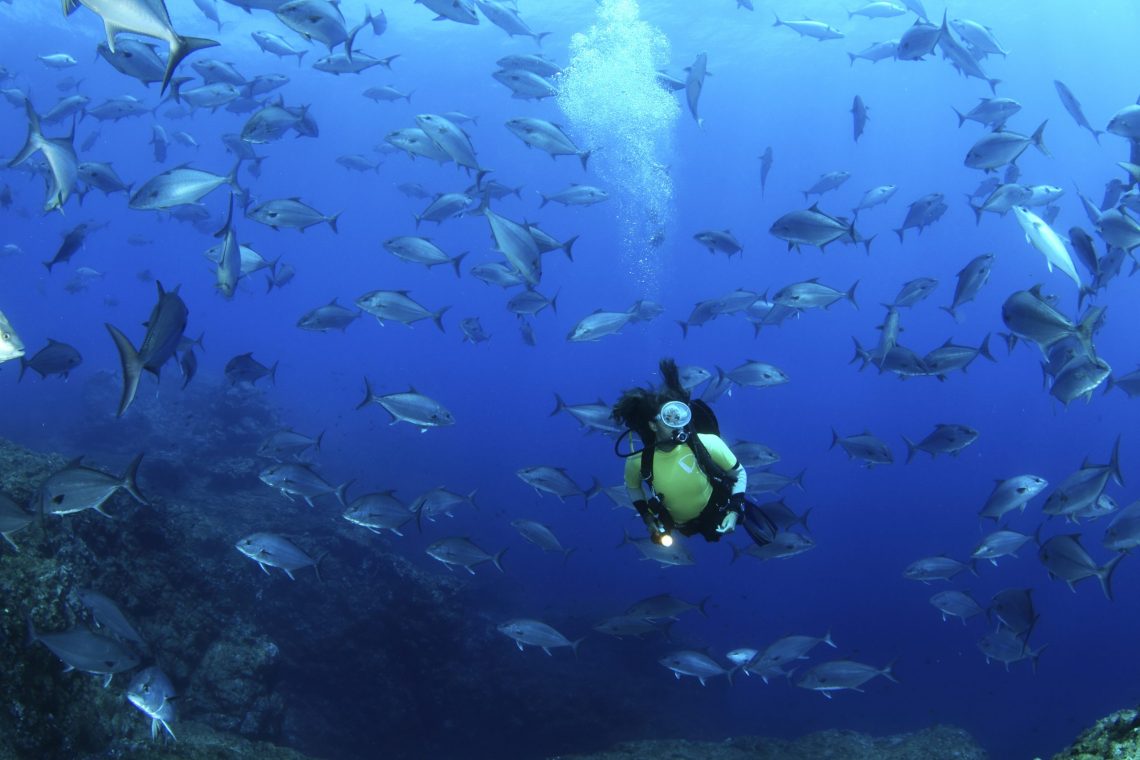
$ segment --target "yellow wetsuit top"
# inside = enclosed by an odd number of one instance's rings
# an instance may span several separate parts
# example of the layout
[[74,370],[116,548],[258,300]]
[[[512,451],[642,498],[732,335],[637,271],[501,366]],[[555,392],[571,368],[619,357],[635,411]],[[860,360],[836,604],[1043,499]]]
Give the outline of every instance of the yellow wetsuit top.
[[[685,523],[697,517],[707,505],[712,493],[711,483],[699,467],[692,450],[688,445],[680,444],[668,451],[658,448],[653,454],[653,488],[676,523]],[[713,461],[731,473],[737,466],[737,460],[729,448],[720,437],[712,434],[698,434],[699,438]],[[624,476],[627,489],[631,491],[641,490],[641,452],[626,459]]]

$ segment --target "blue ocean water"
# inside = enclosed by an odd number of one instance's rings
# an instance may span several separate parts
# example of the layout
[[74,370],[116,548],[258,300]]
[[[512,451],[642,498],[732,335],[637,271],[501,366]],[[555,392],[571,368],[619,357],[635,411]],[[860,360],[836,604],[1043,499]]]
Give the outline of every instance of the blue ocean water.
[[[964,198],[985,176],[962,161],[984,128],[953,116],[992,94],[985,81],[964,78],[937,54],[922,61],[849,62],[847,54],[904,33],[916,17],[847,18],[855,3],[778,1],[749,12],[731,1],[525,0],[518,10],[545,41],[509,37],[484,18],[476,27],[438,20],[419,3],[388,3],[385,34],[362,30],[356,46],[378,57],[399,54],[391,68],[335,77],[308,67],[327,51],[315,43],[300,65],[262,53],[248,35],[264,28],[306,46],[269,13],[219,3],[221,33],[190,3],[168,4],[177,30],[223,43],[187,59],[177,74],[212,56],[246,74],[282,73],[292,80],[279,92],[289,105],[309,104],[321,136],[257,146],[266,158],[261,176],[239,175],[255,201],[297,196],[340,221],[298,233],[237,218],[238,240],[297,268],[294,282],[266,294],[263,273],[249,276],[230,300],[215,292],[213,267],[202,255],[225,218],[225,190],[204,199],[213,217],[203,231],[95,191],[45,216],[40,178],[6,170],[15,203],[2,214],[0,244],[16,243],[25,253],[0,259],[0,305],[32,353],[51,338],[75,345],[85,360],[66,382],[16,377],[15,364],[5,366],[0,434],[24,445],[79,456],[71,443],[83,429],[83,387],[100,373],[118,372],[118,357],[102,323],[114,323],[138,344],[156,291],[142,270],[179,291],[191,311],[186,335],[206,334],[197,382],[220,383],[226,361],[245,352],[280,369],[265,393],[297,431],[326,434],[316,465],[331,483],[355,479],[354,491],[394,489],[405,500],[436,486],[478,494],[479,507],[382,545],[444,574],[423,548],[443,536],[468,536],[491,552],[509,546],[502,575],[482,565],[466,590],[466,603],[490,625],[516,616],[543,619],[582,644],[575,668],[645,681],[688,714],[655,722],[657,736],[797,735],[835,727],[890,734],[945,721],[968,729],[994,757],[1032,757],[1057,751],[1096,717],[1136,701],[1137,568],[1127,556],[1115,574],[1111,603],[1090,579],[1071,589],[1049,578],[1030,543],[1015,557],[930,586],[902,578],[912,560],[943,553],[963,560],[992,525],[976,518],[996,480],[1031,472],[1057,485],[1086,461],[1105,463],[1119,435],[1125,484],[1107,490],[1121,506],[1132,502],[1138,412],[1119,389],[1063,406],[1043,388],[1040,351],[1025,344],[1005,350],[1001,306],[1010,293],[1042,283],[1066,315],[1078,315],[1076,286],[1030,247],[1012,214],[975,219]],[[580,484],[617,485],[623,471],[610,438],[582,433],[568,415],[549,416],[556,392],[569,403],[612,402],[626,388],[653,382],[663,356],[715,370],[759,359],[784,369],[792,382],[768,389],[738,387],[714,405],[727,440],[760,440],[780,453],[779,473],[806,471],[803,488],[783,494],[797,513],[809,508],[814,550],[785,560],[731,560],[729,546],[689,539],[695,567],[662,568],[617,543],[642,523],[604,498],[559,500],[528,488],[515,471],[535,464],[563,467]],[[1065,81],[1097,130],[1139,94],[1122,60],[1140,20],[1140,8],[1123,0],[1081,5],[1053,0],[1031,4],[955,2],[947,13],[988,25],[1010,54],[983,61],[1000,94],[1024,106],[1006,127],[1028,135],[1045,119],[1049,158],[1030,147],[1018,161],[1022,183],[1064,187],[1055,230],[1089,226],[1078,189],[1097,201],[1130,153],[1127,139],[1106,133],[1097,142],[1064,111],[1052,81]],[[205,110],[174,121],[157,93],[91,59],[104,32],[97,16],[18,0],[0,7],[0,62],[41,113],[57,100],[57,81],[72,75],[92,102],[131,93],[156,112],[116,122],[79,121],[75,142],[100,134],[80,159],[108,161],[134,186],[181,162],[224,175],[235,163],[218,138],[241,129],[247,115]],[[559,303],[532,319],[535,346],[525,345],[504,291],[470,277],[470,265],[499,260],[485,219],[477,214],[419,228],[451,255],[468,250],[461,277],[397,260],[381,247],[387,237],[413,234],[425,201],[406,197],[396,186],[415,181],[436,192],[460,191],[475,180],[455,167],[372,149],[419,114],[449,111],[478,117],[465,127],[489,176],[523,191],[492,204],[505,217],[536,222],[560,240],[578,234],[572,262],[557,251],[545,255],[540,291]],[[838,644],[831,654],[893,669],[898,684],[881,679],[831,700],[787,682],[675,680],[656,661],[673,648],[759,648],[787,633],[825,634]],[[903,312],[901,342],[922,354],[947,340],[976,347],[989,334],[993,356],[945,379],[899,377],[850,364],[853,336],[869,346],[901,284],[922,275],[940,282],[931,298]],[[1030,637],[1040,665],[987,663],[975,644],[991,628],[982,618],[944,623],[927,598],[947,587],[968,591],[982,604],[1002,588],[1031,588],[1040,620]],[[851,180],[818,201],[822,209],[845,216],[871,186],[898,185],[890,203],[859,213],[857,230],[874,244],[790,251],[767,230],[781,214],[808,206],[802,194],[823,172],[850,171]],[[758,332],[737,315],[680,331],[694,303],[744,288],[763,294],[811,277],[844,291],[857,281],[858,309],[843,301]],[[294,326],[303,313],[336,298],[345,306],[372,289],[404,290],[433,311],[448,305],[443,333],[426,320],[410,328],[363,317],[343,332],[311,333]],[[708,617],[686,616],[673,627],[674,642],[612,640],[590,627],[646,596],[665,591],[694,602],[709,595]],[[499,57],[536,51],[562,64],[582,101],[521,101],[490,77]],[[1119,377],[1140,360],[1128,261],[1121,276],[1092,300],[1109,308],[1095,348]],[[416,388],[454,412],[456,425],[422,432],[372,406],[357,412],[365,376],[379,394]],[[573,155],[554,160],[524,145],[502,125],[519,115],[557,122],[592,156],[586,172]],[[566,341],[574,323],[596,309],[623,311],[639,298],[660,302],[665,314],[592,344]],[[700,52],[709,56],[697,127],[681,91],[671,109],[636,76],[661,64],[679,78]],[[1077,533],[1099,564],[1113,555],[1100,544],[1107,518],[1075,525],[1041,515],[1047,490],[1007,524],[1027,534]],[[919,455],[907,465],[902,435],[917,441],[941,422],[977,428],[980,439],[956,457]],[[996,254],[992,278],[955,323],[946,313],[959,269],[982,252]],[[895,463],[867,469],[830,446],[832,428],[844,436],[870,430],[892,446]],[[895,237],[909,202],[941,191],[950,209],[926,230]],[[588,208],[539,206],[540,197],[576,181],[609,189],[611,200]],[[520,516],[544,522],[574,554],[565,562],[523,541],[509,524]],[[44,270],[63,233],[82,220],[103,223],[69,264]],[[826,20],[847,36],[821,43],[772,24],[772,14]],[[195,136],[199,150],[173,144],[165,164],[156,163],[149,142],[154,122]],[[13,156],[24,142],[23,111],[0,104],[0,154]],[[727,227],[744,245],[741,256],[710,255],[692,235]],[[529,648],[516,663],[530,678],[564,666]],[[361,91],[385,83],[414,93],[410,102],[372,103]],[[348,172],[334,159],[355,152],[383,162],[376,173]],[[476,346],[463,341],[458,321],[477,315],[492,339]],[[179,394],[178,370],[168,366],[160,386],[145,377],[140,394]],[[849,110],[856,94],[870,107],[866,132],[855,142]],[[64,286],[79,265],[104,275],[74,295]],[[79,60],[66,71],[47,69],[35,57],[61,51]],[[775,159],[762,195],[758,156],[770,145]],[[365,3],[347,0],[339,6],[351,26],[364,17]],[[629,56],[602,55],[610,70],[585,65],[606,44]],[[648,241],[647,218],[665,232],[663,245]],[[926,2],[934,22],[944,9]]]

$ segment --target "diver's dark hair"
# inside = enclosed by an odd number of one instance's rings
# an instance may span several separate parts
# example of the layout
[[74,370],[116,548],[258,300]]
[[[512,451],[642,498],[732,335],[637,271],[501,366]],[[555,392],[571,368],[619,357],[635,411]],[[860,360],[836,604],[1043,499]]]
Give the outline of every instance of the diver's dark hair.
[[678,367],[674,359],[667,357],[659,361],[659,370],[664,382],[664,388],[659,394],[663,399],[662,403],[671,400],[679,400],[688,403],[690,399],[690,393],[684,389],[680,380]]
[[611,414],[613,419],[636,433],[644,445],[652,445],[655,441],[655,436],[649,424],[657,415],[662,405],[673,400],[689,401],[689,394],[680,383],[678,366],[672,358],[663,358],[658,365],[664,382],[660,390],[639,387],[625,390],[613,407]]

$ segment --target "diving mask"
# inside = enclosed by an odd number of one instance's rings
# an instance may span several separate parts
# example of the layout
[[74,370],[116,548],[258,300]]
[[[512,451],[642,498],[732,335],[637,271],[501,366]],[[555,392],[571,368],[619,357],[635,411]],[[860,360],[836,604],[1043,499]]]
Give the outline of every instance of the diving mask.
[[692,413],[690,407],[682,401],[673,400],[668,402],[661,407],[656,419],[663,426],[672,430],[674,438],[683,441],[687,438],[687,434],[683,432],[692,419]]

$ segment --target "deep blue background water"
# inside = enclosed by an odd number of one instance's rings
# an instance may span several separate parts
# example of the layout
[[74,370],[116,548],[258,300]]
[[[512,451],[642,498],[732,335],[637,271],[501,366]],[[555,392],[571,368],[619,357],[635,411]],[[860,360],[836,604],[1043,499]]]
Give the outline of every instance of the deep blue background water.
[[[314,46],[302,68],[259,52],[248,32],[264,28],[304,45],[269,15],[218,4],[226,25],[215,53],[247,74],[285,72],[288,104],[311,103],[321,138],[271,143],[261,178],[241,177],[257,199],[298,195],[326,213],[343,212],[338,236],[322,225],[301,234],[239,220],[239,240],[297,267],[295,283],[266,296],[260,273],[225,302],[201,252],[215,242],[192,227],[126,208],[125,197],[96,194],[43,217],[40,181],[6,171],[17,205],[2,216],[0,243],[17,242],[28,254],[0,261],[0,303],[32,353],[50,337],[77,345],[86,360],[67,383],[16,378],[11,364],[0,375],[5,401],[0,433],[26,445],[68,449],[68,438],[82,427],[82,385],[98,371],[117,371],[118,359],[101,323],[115,323],[137,342],[155,290],[134,275],[146,267],[168,286],[180,284],[191,314],[188,335],[207,334],[198,382],[218,379],[228,358],[249,351],[266,363],[281,360],[277,384],[266,391],[299,431],[327,433],[318,466],[333,482],[356,478],[355,490],[395,488],[406,500],[433,486],[477,492],[481,508],[388,544],[432,567],[422,548],[444,535],[468,535],[490,551],[509,545],[504,576],[482,567],[469,590],[490,618],[541,617],[583,643],[579,667],[591,668],[595,650],[628,660],[639,676],[692,696],[685,736],[793,735],[830,726],[891,733],[945,720],[968,728],[997,757],[1029,757],[1057,750],[1093,718],[1138,699],[1135,648],[1140,570],[1127,558],[1116,573],[1114,603],[1088,581],[1075,593],[1050,580],[1030,549],[949,585],[923,586],[900,576],[911,560],[943,552],[963,559],[986,529],[975,517],[996,479],[1032,472],[1058,484],[1087,458],[1103,463],[1119,433],[1127,488],[1109,487],[1122,506],[1132,501],[1137,473],[1136,405],[1118,391],[1063,408],[1042,388],[1037,349],[1001,346],[1000,304],[1012,292],[1041,282],[1074,314],[1076,289],[1026,245],[1012,216],[975,221],[963,198],[983,177],[961,161],[982,130],[953,116],[990,92],[983,81],[963,79],[944,60],[848,64],[846,53],[901,34],[914,18],[849,20],[841,2],[774,3],[782,17],[820,17],[847,32],[847,39],[820,43],[771,26],[770,11],[736,11],[732,0],[645,2],[640,15],[670,39],[674,74],[706,51],[711,72],[701,100],[702,130],[681,103],[668,160],[675,190],[666,244],[646,255],[625,245],[615,202],[585,209],[538,208],[538,195],[575,182],[601,182],[570,156],[554,161],[522,145],[501,123],[518,115],[565,121],[555,101],[521,102],[490,78],[496,58],[537,48],[486,23],[474,28],[434,21],[421,5],[389,3],[386,35],[361,34],[358,47],[378,56],[400,53],[393,69],[336,78],[307,68],[324,51]],[[549,418],[555,391],[572,404],[614,398],[621,389],[652,380],[658,358],[713,368],[758,359],[783,367],[793,382],[771,390],[739,389],[716,404],[726,437],[764,441],[782,454],[778,472],[806,471],[806,491],[785,494],[797,512],[809,507],[816,551],[784,561],[731,563],[727,545],[693,545],[696,567],[660,569],[615,544],[641,523],[600,496],[588,506],[537,495],[513,474],[535,463],[565,466],[580,484],[620,481],[609,438],[582,435],[568,416]],[[1127,141],[1106,134],[1099,145],[1062,110],[1052,80],[1065,80],[1097,129],[1140,92],[1126,65],[1140,11],[1122,0],[1083,5],[1053,0],[1031,4],[954,3],[949,14],[989,24],[1011,54],[985,63],[1000,92],[1025,106],[1009,127],[1028,134],[1044,119],[1051,160],[1029,149],[1020,161],[1023,183],[1065,187],[1057,230],[1087,223],[1076,188],[1096,199],[1127,153]],[[502,183],[524,186],[523,197],[495,204],[500,214],[535,221],[560,239],[580,233],[573,264],[556,252],[545,257],[542,293],[559,292],[558,311],[535,318],[536,347],[523,345],[504,293],[465,274],[468,265],[496,259],[484,219],[469,217],[422,229],[448,252],[470,250],[462,277],[401,262],[381,249],[382,239],[415,232],[413,216],[426,204],[396,190],[403,181],[451,192],[471,184],[457,169],[390,154],[377,175],[350,173],[334,163],[339,154],[364,153],[421,114],[453,110],[480,117],[468,130],[482,161]],[[674,629],[678,643],[722,653],[737,646],[761,646],[786,633],[834,634],[840,655],[879,665],[896,660],[897,685],[879,681],[830,701],[788,684],[675,682],[656,662],[668,645],[614,641],[588,628],[646,595],[667,591],[693,601],[712,594],[709,619],[686,617]],[[43,113],[54,103],[62,75],[82,76],[92,102],[129,92],[157,106],[158,94],[91,60],[102,26],[86,10],[64,21],[56,10],[18,1],[0,7],[0,60]],[[990,332],[997,365],[981,360],[945,381],[899,379],[849,367],[852,335],[867,345],[901,284],[921,275],[940,279],[933,297],[903,314],[903,343],[923,353],[949,338],[975,346]],[[983,604],[997,589],[1030,586],[1042,617],[1031,643],[1048,645],[1035,676],[1026,663],[987,666],[975,643],[987,630],[983,620],[943,623],[926,599],[946,587],[968,590]],[[877,235],[869,257],[852,246],[790,252],[766,230],[820,174],[840,168],[853,178],[820,205],[841,214],[867,189],[888,182],[900,188],[890,204],[860,214],[859,231]],[[759,334],[740,318],[721,318],[682,336],[676,325],[696,302],[742,287],[761,292],[813,276],[843,290],[858,279],[858,311],[845,302]],[[305,333],[294,326],[299,315],[336,297],[344,304],[375,288],[406,289],[431,309],[450,304],[444,334],[425,321],[412,329],[362,318],[344,333]],[[127,181],[141,182],[162,170],[152,158],[150,116],[106,124],[86,159],[110,161]],[[372,407],[356,413],[365,374],[379,393],[417,387],[455,412],[456,427],[420,433]],[[1119,375],[1138,361],[1134,280],[1121,276],[1099,300],[1110,308],[1096,347]],[[245,117],[222,112],[171,122],[158,122],[197,137],[200,151],[172,144],[168,166],[187,161],[222,174],[233,164],[217,137],[239,131]],[[642,296],[665,304],[665,316],[590,345],[564,340],[575,321],[597,308],[620,310]],[[571,35],[594,24],[594,2],[525,3],[521,10],[533,28],[552,31],[542,50],[564,64]],[[901,434],[917,440],[941,421],[979,429],[980,440],[956,459],[919,456],[907,466]],[[936,306],[950,304],[956,271],[983,251],[998,255],[991,280],[957,325]],[[846,435],[869,429],[892,445],[897,463],[868,471],[828,448],[831,427]],[[938,224],[900,244],[894,233],[911,201],[936,190],[951,207]],[[518,516],[543,521],[575,552],[566,564],[522,541],[508,523]],[[63,231],[86,219],[109,222],[68,265],[44,271]],[[745,247],[741,257],[710,256],[691,236],[709,228],[731,228]],[[0,103],[0,154],[13,155],[25,139],[24,115]],[[212,36],[215,28],[188,2],[170,8],[182,33]],[[1042,533],[1081,531],[1093,556],[1104,562],[1103,523],[1069,527],[1052,520]],[[380,83],[416,90],[412,103],[374,104],[359,93]],[[106,273],[87,293],[70,296],[62,288],[77,265]],[[856,93],[872,108],[865,136],[853,143],[848,110]],[[476,347],[461,341],[459,318],[479,315],[492,340]],[[63,74],[44,68],[34,56],[64,50],[81,62]],[[776,155],[766,194],[760,197],[758,155],[770,144]],[[1031,533],[1041,521],[1041,496],[1009,526]],[[528,649],[519,667],[544,668],[545,656]],[[180,382],[171,366],[160,393],[176,393]],[[364,13],[355,0],[341,6],[351,23]],[[218,218],[226,201],[221,191],[206,200]],[[125,244],[131,233],[156,241],[143,249]],[[89,118],[78,126],[77,142],[97,126]],[[605,145],[592,163],[602,171]]]

